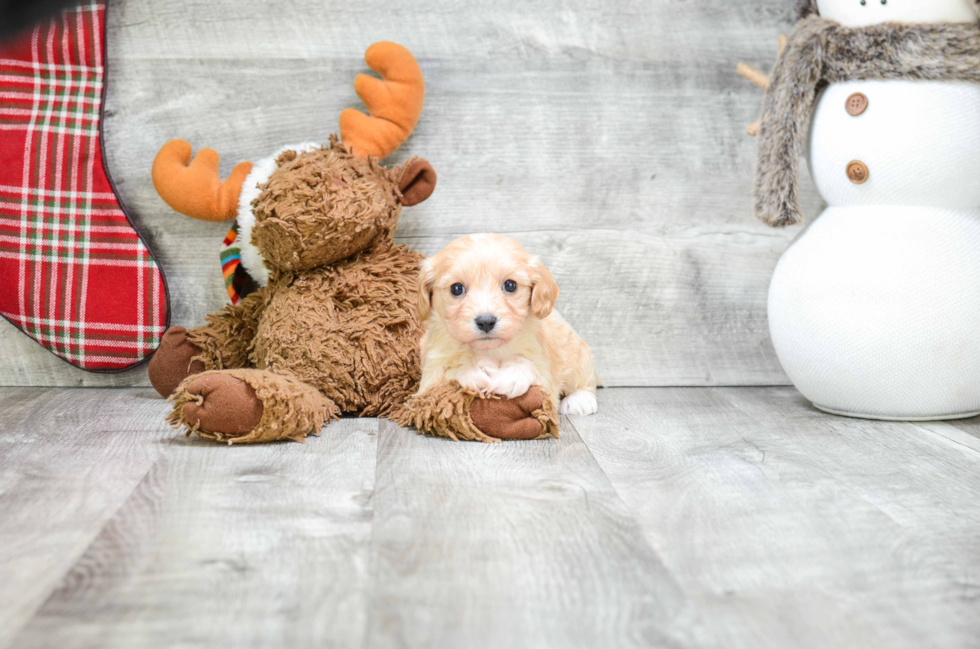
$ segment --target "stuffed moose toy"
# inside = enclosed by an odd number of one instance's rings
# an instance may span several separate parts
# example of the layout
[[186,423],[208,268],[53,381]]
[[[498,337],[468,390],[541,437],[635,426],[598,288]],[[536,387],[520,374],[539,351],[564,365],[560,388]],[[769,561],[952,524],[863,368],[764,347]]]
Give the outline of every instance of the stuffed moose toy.
[[190,330],[171,326],[148,367],[154,388],[173,402],[169,422],[205,437],[230,443],[301,440],[341,414],[389,417],[426,433],[471,440],[525,439],[557,434],[557,414],[537,387],[517,399],[482,398],[453,384],[415,396],[420,377],[419,343],[423,330],[417,315],[418,283],[422,255],[393,241],[401,208],[425,201],[435,189],[436,174],[427,161],[413,157],[399,167],[387,168],[378,163],[408,139],[422,111],[425,81],[411,52],[396,44],[381,42],[369,47],[364,60],[382,79],[359,74],[354,85],[371,116],[347,108],[340,116],[340,139],[332,135],[327,146],[310,143],[287,147],[256,164],[241,162],[223,182],[218,175],[218,154],[203,148],[191,163],[191,145],[173,139],[160,149],[153,166],[153,182],[159,194],[176,212],[212,222],[236,217],[244,265],[249,258],[258,289],[206,318],[207,324]]

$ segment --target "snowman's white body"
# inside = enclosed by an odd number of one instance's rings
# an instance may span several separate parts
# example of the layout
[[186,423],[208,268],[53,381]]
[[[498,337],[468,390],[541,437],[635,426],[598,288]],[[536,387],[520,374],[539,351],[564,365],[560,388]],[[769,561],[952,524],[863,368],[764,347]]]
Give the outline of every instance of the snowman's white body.
[[[830,84],[818,99],[810,130],[808,162],[812,178],[829,207],[806,229],[780,259],[769,290],[769,322],[774,346],[785,371],[804,396],[824,410],[859,416],[902,419],[960,418],[980,413],[980,84],[902,81],[867,81]],[[893,19],[879,0],[829,0],[819,3],[821,16],[858,26],[869,15],[854,9],[871,7],[880,20],[902,19],[964,21],[964,9],[976,20],[971,0],[937,0],[931,3],[889,0],[894,10],[905,14]],[[851,161],[862,161],[869,171],[863,184],[852,183],[845,170]],[[844,104],[857,92],[867,98],[867,106],[860,115],[849,114]],[[929,15],[914,15],[915,6]]]

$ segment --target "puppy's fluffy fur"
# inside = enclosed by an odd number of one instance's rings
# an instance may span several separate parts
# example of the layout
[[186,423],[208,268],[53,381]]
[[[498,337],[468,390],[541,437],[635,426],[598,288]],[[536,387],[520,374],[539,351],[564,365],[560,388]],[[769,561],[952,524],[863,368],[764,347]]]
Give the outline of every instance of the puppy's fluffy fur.
[[[589,415],[598,409],[595,394],[598,381],[590,349],[554,309],[559,290],[551,274],[536,257],[529,256],[515,240],[496,234],[476,234],[455,240],[439,253],[423,262],[419,285],[419,319],[425,323],[426,330],[420,345],[422,368],[420,394],[440,384],[455,380],[463,386],[485,395],[494,394],[510,398],[523,395],[533,384],[543,388],[556,405],[561,397],[560,411],[565,414]],[[482,316],[484,321],[496,319],[489,331],[482,330],[476,319]],[[462,285],[462,293],[454,296],[453,285]]]

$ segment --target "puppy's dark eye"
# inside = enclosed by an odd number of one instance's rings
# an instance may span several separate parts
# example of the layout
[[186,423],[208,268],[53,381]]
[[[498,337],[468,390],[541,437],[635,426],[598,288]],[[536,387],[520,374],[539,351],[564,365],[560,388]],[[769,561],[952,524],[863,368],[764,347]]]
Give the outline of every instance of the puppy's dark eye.
[[450,288],[451,294],[454,296],[461,296],[465,291],[465,287],[460,283],[454,283]]
[[513,280],[508,279],[504,282],[503,286],[503,290],[509,293],[512,293],[516,291],[518,287],[517,283]]

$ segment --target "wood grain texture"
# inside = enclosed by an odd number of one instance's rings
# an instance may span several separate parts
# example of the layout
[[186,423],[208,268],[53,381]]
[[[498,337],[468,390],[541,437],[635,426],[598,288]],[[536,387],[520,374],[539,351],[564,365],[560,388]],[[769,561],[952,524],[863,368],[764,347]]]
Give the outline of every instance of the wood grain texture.
[[162,420],[162,401],[150,390],[128,390],[0,389],[0,648],[10,647],[13,637],[32,617],[68,571],[132,494],[174,435]]
[[731,648],[888,647],[974,647],[980,634],[980,457],[976,421],[924,424],[857,421],[819,413],[790,388],[661,388],[600,390],[597,416],[563,420],[562,439],[486,445],[422,437],[385,421],[345,419],[303,444],[287,443],[229,448],[164,429],[166,405],[145,389],[106,390],[2,388],[0,403],[0,647],[326,646],[331,647],[608,647],[639,646]]
[[598,417],[575,420],[575,427],[616,489],[644,529],[648,539],[707,625],[702,633],[717,647],[969,647],[980,637],[980,543],[980,454],[970,441],[977,423],[927,424],[877,422],[830,416],[812,409],[792,388],[762,389],[712,389],[603,390]]
[[383,421],[380,435],[373,547],[375,569],[367,647],[614,647],[691,645],[687,623],[692,610],[578,436],[566,426],[561,439],[487,445],[424,437]]
[[[430,159],[440,176],[433,199],[403,214],[399,238],[429,254],[460,234],[491,230],[514,236],[551,266],[562,288],[559,309],[593,347],[601,375],[608,385],[785,384],[769,340],[764,304],[771,269],[796,232],[770,230],[751,217],[751,192],[756,143],[744,134],[744,126],[759,116],[761,92],[733,73],[739,59],[767,70],[774,58],[776,35],[791,26],[792,4],[752,0],[535,2],[444,2],[300,0],[291,3],[129,0],[110,2],[106,142],[109,167],[169,278],[174,324],[194,325],[225,302],[216,253],[227,226],[193,221],[170,211],[154,193],[148,175],[155,151],[170,137],[219,150],[225,174],[239,160],[259,158],[286,143],[328,138],[343,107],[358,104],[351,85],[367,45],[379,39],[398,40],[416,53],[427,79],[426,107],[415,134],[391,161],[418,154]],[[5,323],[0,323],[1,385],[147,385],[144,367],[118,375],[91,375],[67,366]],[[805,183],[804,204],[812,216],[820,205],[811,185]]]
[[229,448],[203,439],[177,437],[15,639],[16,647],[125,647],[223,646],[240,647],[360,646],[366,626],[371,518],[378,420],[345,420],[333,423],[308,444],[283,443]]

